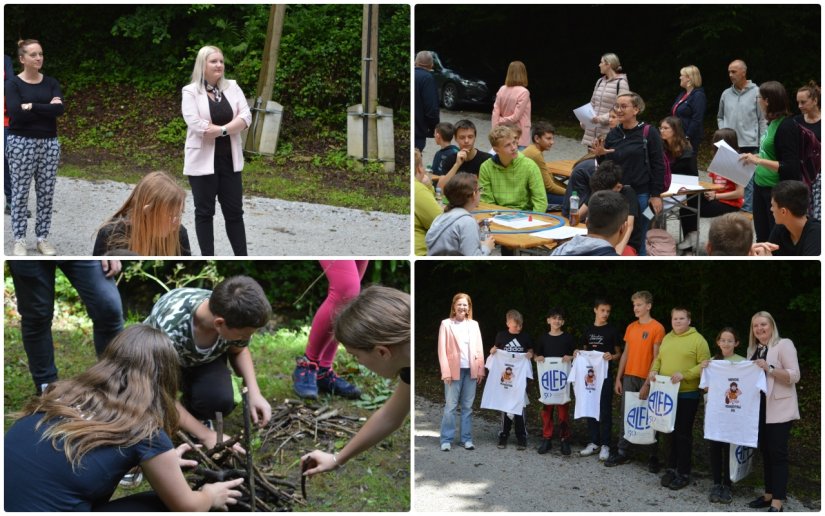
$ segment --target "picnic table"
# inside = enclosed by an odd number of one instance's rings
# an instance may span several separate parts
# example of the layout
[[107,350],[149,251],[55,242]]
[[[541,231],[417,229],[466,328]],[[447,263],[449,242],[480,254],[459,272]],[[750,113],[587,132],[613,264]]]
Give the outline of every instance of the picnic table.
[[[546,225],[539,226],[517,232],[513,228],[492,222],[491,227],[497,244],[510,250],[515,254],[549,254],[561,241],[530,235],[541,230],[569,225],[569,220],[562,216],[560,212],[553,212],[545,214],[523,211],[537,221],[546,221]],[[492,218],[498,213],[516,213],[520,211],[489,203],[481,202],[477,210],[473,211],[473,216],[479,221],[488,218]],[[584,224],[578,224],[578,228],[585,228]]]

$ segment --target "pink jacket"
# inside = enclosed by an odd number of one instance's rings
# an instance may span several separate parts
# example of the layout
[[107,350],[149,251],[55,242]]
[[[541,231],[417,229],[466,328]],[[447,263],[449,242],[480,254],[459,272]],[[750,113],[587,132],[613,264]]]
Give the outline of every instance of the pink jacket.
[[492,116],[492,128],[507,122],[517,122],[521,129],[522,133],[518,144],[525,147],[531,143],[531,103],[529,90],[522,86],[502,86],[496,96]]
[[[438,340],[438,353],[442,380],[450,379],[459,381],[461,372],[460,367],[460,350],[458,342],[452,328],[451,319],[446,319],[441,322]],[[484,358],[481,335],[478,323],[473,320],[466,320],[470,325],[470,374],[473,379],[485,377]]]
[[795,385],[801,378],[796,349],[790,339],[781,339],[778,343],[768,348],[766,362],[775,368],[787,371],[790,375],[790,385],[778,380],[771,374],[767,374],[766,414],[766,423],[781,423],[800,418],[797,395]]
[[[195,84],[190,84],[182,89],[182,114],[188,128],[185,146],[184,174],[194,176],[209,175],[214,174],[214,161],[215,139],[204,139],[203,135],[207,129],[211,120],[209,108],[209,100],[205,89],[199,92]],[[228,88],[222,92],[225,97],[232,107],[234,118],[241,117],[246,123],[247,128],[251,123],[251,114],[245,97],[242,91],[235,81],[230,80]],[[240,133],[229,134],[233,161],[234,171],[239,173],[243,168],[243,157]]]

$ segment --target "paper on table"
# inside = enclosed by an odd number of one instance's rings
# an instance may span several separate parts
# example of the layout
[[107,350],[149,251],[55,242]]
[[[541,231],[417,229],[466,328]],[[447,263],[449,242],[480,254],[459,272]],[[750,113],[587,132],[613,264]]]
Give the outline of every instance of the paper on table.
[[699,184],[698,177],[677,174],[673,174],[670,187],[666,192],[674,195],[679,193],[682,189],[690,191],[703,190],[705,189]]
[[585,129],[593,129],[597,126],[591,121],[596,115],[590,103],[586,104],[573,110],[574,114],[579,121],[584,125]]
[[499,225],[516,229],[521,229],[544,226],[554,223],[553,221],[541,220],[537,219],[529,220],[527,216],[513,220],[503,219],[500,217],[494,217],[493,222]]
[[722,139],[714,144],[718,149],[712,161],[707,169],[718,175],[726,178],[741,186],[747,186],[754,173],[756,166],[753,164],[744,164],[739,161],[739,154]]
[[577,235],[585,235],[588,231],[584,228],[573,227],[565,225],[561,227],[551,229],[533,233],[529,236],[555,240],[562,240],[571,238]]

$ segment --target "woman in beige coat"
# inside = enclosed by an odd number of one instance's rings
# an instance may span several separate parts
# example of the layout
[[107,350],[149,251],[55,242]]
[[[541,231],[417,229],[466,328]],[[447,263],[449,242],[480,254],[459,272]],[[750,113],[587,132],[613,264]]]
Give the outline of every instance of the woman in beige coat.
[[629,93],[630,89],[626,74],[622,72],[622,68],[618,56],[612,53],[607,53],[602,56],[598,65],[601,76],[598,80],[594,88],[590,103],[595,114],[592,121],[595,127],[585,129],[585,134],[581,144],[590,147],[595,139],[603,137],[610,131],[609,122],[609,114],[619,96]]
[[760,408],[759,447],[763,457],[765,494],[748,503],[751,508],[762,508],[769,507],[769,512],[781,512],[786,495],[788,476],[788,443],[792,421],[800,418],[795,384],[800,381],[800,372],[796,349],[791,340],[780,338],[776,324],[770,313],[761,310],[752,317],[747,357],[755,362],[767,374],[767,393],[763,394]]
[[472,426],[472,407],[475,396],[476,387],[485,376],[484,357],[481,334],[478,323],[472,319],[472,302],[468,294],[458,293],[453,297],[449,318],[441,322],[438,340],[438,353],[442,380],[444,381],[446,402],[441,425],[440,443],[442,451],[450,451],[456,432],[456,410],[460,404],[461,418],[461,441],[465,449],[474,450],[471,434]]

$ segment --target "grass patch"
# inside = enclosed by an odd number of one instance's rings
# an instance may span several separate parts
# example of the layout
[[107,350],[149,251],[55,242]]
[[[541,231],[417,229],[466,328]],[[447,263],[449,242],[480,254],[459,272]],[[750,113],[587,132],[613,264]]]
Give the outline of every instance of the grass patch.
[[[410,424],[408,419],[402,428],[377,446],[350,461],[343,470],[314,477],[308,483],[309,504],[305,507],[295,506],[296,511],[388,511],[401,512],[410,510]],[[283,403],[284,398],[296,399],[292,386],[291,374],[295,366],[295,358],[303,354],[307,340],[308,327],[295,330],[282,329],[272,333],[259,333],[254,337],[250,346],[261,391],[273,406]],[[4,432],[12,423],[9,414],[21,409],[34,391],[21,338],[19,322],[11,281],[7,276],[4,297]],[[56,361],[62,378],[68,378],[81,372],[96,361],[90,323],[81,306],[59,300],[56,307],[53,328]],[[363,406],[371,406],[370,400],[379,399],[394,387],[394,382],[384,379],[365,369],[341,348],[337,356],[334,366],[339,375],[358,384],[365,394]],[[302,454],[317,448],[340,450],[346,443],[345,439],[324,443],[314,443],[311,438],[306,438],[286,447],[284,452],[267,463],[273,470],[292,480],[299,479],[299,459]],[[337,408],[344,414],[367,418],[374,412],[358,406],[353,402],[323,395],[318,403]],[[236,434],[242,427],[242,407],[238,406],[225,420],[226,434]],[[145,481],[138,490],[116,490],[115,498],[150,488]]]

